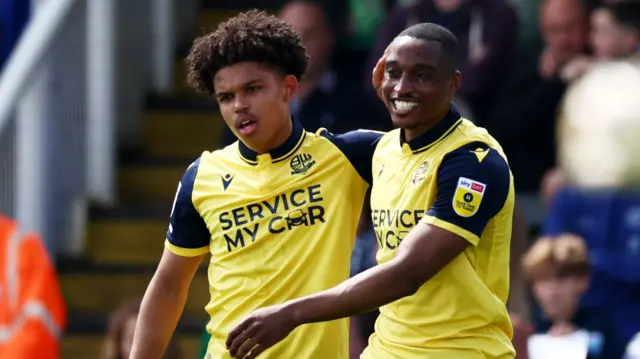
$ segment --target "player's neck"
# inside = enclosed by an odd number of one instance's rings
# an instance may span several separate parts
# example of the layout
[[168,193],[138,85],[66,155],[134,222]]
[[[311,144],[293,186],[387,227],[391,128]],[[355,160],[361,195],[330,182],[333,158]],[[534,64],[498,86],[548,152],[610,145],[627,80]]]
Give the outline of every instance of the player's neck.
[[258,154],[262,154],[267,153],[283,145],[291,135],[293,131],[293,127],[291,118],[289,115],[288,121],[284,121],[283,125],[275,133],[275,134],[262,148],[254,149]]
[[406,142],[410,142],[415,139],[423,135],[436,126],[448,115],[449,109],[446,110],[446,111],[433,117],[429,120],[412,128],[408,128],[404,129],[404,138]]

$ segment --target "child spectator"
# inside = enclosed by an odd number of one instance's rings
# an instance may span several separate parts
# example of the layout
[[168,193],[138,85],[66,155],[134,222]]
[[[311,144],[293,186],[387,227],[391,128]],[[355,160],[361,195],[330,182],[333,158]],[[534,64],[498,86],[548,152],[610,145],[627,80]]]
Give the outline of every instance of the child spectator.
[[525,255],[523,261],[523,268],[526,276],[531,281],[533,293],[535,298],[549,322],[549,326],[545,328],[538,328],[538,334],[531,335],[527,342],[527,350],[529,359],[543,359],[601,358],[604,339],[601,333],[591,331],[587,328],[583,328],[576,320],[580,301],[589,286],[590,265],[586,243],[579,237],[571,235],[562,235],[557,238],[545,237],[538,239]]

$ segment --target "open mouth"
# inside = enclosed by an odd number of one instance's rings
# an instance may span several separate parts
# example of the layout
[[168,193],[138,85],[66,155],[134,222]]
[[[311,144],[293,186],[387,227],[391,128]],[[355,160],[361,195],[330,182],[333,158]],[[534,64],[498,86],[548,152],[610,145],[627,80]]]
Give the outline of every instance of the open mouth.
[[238,129],[241,135],[250,135],[255,129],[257,125],[256,121],[250,120],[245,120],[240,123]]
[[418,102],[412,100],[404,99],[392,99],[391,102],[394,112],[399,115],[407,115],[420,105]]

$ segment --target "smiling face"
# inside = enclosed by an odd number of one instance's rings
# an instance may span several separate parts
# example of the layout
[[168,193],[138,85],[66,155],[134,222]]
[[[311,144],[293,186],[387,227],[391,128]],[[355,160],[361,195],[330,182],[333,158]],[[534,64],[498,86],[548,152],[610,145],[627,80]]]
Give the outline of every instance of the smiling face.
[[432,127],[445,116],[448,111],[455,92],[459,88],[461,81],[461,74],[445,61],[442,46],[439,42],[420,39],[407,36],[400,36],[393,41],[387,54],[385,68],[385,74],[382,84],[383,97],[393,122],[396,126],[417,134],[425,131]]
[[214,87],[221,114],[229,127],[238,138],[250,148],[260,153],[266,152],[276,147],[285,141],[291,130],[290,103],[297,86],[297,79],[291,75],[282,76],[277,72],[255,62],[242,62],[223,68],[217,72],[214,78]]

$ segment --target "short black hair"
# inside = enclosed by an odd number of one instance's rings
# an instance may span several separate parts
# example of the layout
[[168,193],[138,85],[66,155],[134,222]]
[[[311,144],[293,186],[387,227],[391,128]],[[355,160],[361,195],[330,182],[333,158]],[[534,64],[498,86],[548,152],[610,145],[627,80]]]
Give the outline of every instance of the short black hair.
[[636,31],[640,30],[640,2],[627,0],[629,1],[621,1],[614,3],[604,5],[603,8],[607,9],[611,14],[617,23],[621,26]]
[[442,58],[441,60],[445,66],[453,71],[457,69],[459,65],[459,50],[458,41],[455,35],[451,31],[440,25],[432,23],[419,23],[408,28],[401,32],[398,36],[406,36],[429,41],[434,41],[440,43],[442,47]]
[[257,62],[275,70],[284,75],[290,74],[299,79],[306,73],[309,59],[305,48],[302,44],[300,35],[292,29],[290,25],[274,16],[255,9],[237,15],[221,23],[215,31],[195,39],[189,54],[186,59],[188,70],[187,80],[190,86],[201,92],[214,93],[213,80],[218,71],[223,68],[242,62]]

